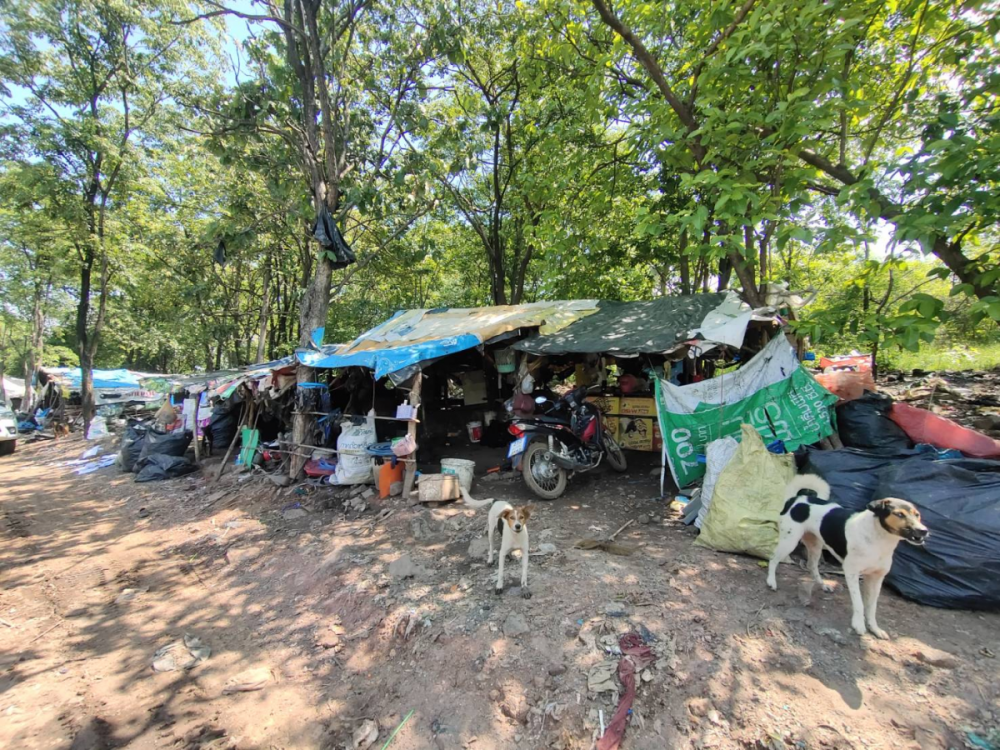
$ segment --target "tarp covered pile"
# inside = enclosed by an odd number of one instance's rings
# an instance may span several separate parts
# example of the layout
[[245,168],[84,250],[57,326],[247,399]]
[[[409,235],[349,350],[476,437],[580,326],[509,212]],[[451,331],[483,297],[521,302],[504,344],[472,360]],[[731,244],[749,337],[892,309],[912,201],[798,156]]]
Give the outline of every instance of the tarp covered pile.
[[892,454],[875,455],[858,449],[833,451],[808,450],[802,470],[822,475],[831,485],[833,500],[850,510],[863,510],[872,500],[884,497],[899,497],[914,503],[931,532],[924,547],[917,547],[902,542],[897,549],[887,583],[907,597],[931,606],[973,609],[1000,610],[1000,462],[968,458],[940,458],[944,454],[931,450],[906,450]]

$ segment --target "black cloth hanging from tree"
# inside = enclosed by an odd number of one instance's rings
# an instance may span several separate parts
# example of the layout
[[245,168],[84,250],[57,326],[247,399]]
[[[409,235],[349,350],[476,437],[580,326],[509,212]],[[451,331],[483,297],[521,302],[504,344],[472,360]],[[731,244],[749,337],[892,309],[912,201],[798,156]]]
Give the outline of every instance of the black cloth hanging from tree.
[[226,255],[226,246],[223,240],[220,240],[213,254],[213,259],[215,263],[221,266],[225,265],[227,260]]
[[313,236],[320,244],[333,262],[333,269],[339,269],[344,268],[356,262],[356,256],[346,242],[338,229],[332,216],[324,203],[319,212],[313,230]]

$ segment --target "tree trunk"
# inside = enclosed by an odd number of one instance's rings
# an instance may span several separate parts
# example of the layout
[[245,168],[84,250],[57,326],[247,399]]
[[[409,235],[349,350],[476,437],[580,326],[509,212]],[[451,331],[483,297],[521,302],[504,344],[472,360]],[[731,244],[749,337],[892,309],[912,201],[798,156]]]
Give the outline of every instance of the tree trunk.
[[263,276],[263,286],[259,322],[259,326],[256,357],[256,363],[261,365],[265,360],[265,349],[267,338],[267,331],[270,309],[271,264],[270,255],[265,260]]
[[76,330],[78,342],[81,374],[81,383],[82,417],[85,437],[89,431],[89,426],[93,415],[94,401],[94,396],[92,384],[92,358],[89,352],[90,348],[89,344],[88,321],[90,306],[90,296],[94,255],[93,248],[88,246],[84,254],[84,261],[81,266],[80,277],[80,295],[76,312]]
[[685,228],[681,235],[679,243],[679,264],[681,280],[681,290],[683,294],[688,295],[692,294],[693,289],[691,279],[690,259],[686,253],[687,241],[687,232]]
[[22,411],[30,411],[33,403],[33,391],[31,385],[40,362],[44,340],[44,326],[43,291],[41,283],[36,283],[33,296],[32,327],[31,342],[27,353],[25,395],[22,404]]
[[82,415],[84,422],[84,437],[89,436],[89,430],[96,406],[96,400],[93,385],[93,357],[89,350],[90,346],[83,346],[80,355],[81,383]]
[[[332,263],[324,251],[315,264],[316,273],[304,295],[301,304],[299,345],[303,348],[309,348],[313,330],[325,325],[328,311],[332,274]],[[312,399],[306,394],[314,394],[312,390],[299,388],[296,394],[293,421],[293,439],[295,453],[304,455],[293,455],[290,464],[290,476],[294,479],[299,477],[307,459],[305,455],[307,446],[311,445],[311,433],[315,418],[307,412],[312,411]],[[315,376],[315,369],[299,363],[296,373],[297,383],[313,382]]]

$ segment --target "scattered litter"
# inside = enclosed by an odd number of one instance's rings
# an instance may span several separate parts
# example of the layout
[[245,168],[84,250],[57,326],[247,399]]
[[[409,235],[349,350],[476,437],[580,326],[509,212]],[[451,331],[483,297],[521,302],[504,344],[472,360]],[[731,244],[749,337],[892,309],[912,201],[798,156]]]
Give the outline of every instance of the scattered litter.
[[632,715],[632,707],[636,694],[636,674],[655,662],[656,658],[649,646],[644,645],[640,636],[636,633],[628,633],[619,638],[619,645],[624,656],[618,663],[618,677],[624,689],[616,710],[603,735],[597,744],[597,750],[617,750],[623,738],[626,727]]
[[229,694],[243,692],[251,692],[263,689],[270,682],[275,678],[271,668],[264,666],[249,669],[235,676],[228,681],[226,687],[222,690],[223,694]]
[[148,587],[142,588],[125,588],[116,598],[114,604],[121,605],[132,601],[141,594],[148,592]]
[[614,677],[618,667],[618,660],[607,660],[598,663],[591,667],[589,671],[587,680],[588,688],[592,693],[615,692],[618,690]]
[[181,669],[189,669],[208,659],[211,654],[211,649],[202,642],[200,638],[186,634],[183,638],[162,647],[155,652],[152,667],[155,672],[166,672]]
[[[93,460],[89,460],[82,458],[67,462],[67,465],[75,465],[74,473],[78,475],[87,475],[112,465],[117,459],[117,454],[108,454]],[[99,447],[95,446],[83,455],[87,455],[94,456]]]
[[966,736],[970,744],[982,750],[1000,750],[997,744],[980,736],[974,732],[967,730],[966,732]]
[[378,738],[379,732],[378,726],[376,722],[370,719],[366,719],[362,724],[355,729],[352,739],[352,747],[356,750],[365,750],[373,745]]
[[81,459],[85,459],[95,457],[100,451],[100,446],[95,445],[82,453],[80,457]]
[[398,726],[396,727],[380,750],[386,750],[397,734],[413,715],[415,709],[411,709]]

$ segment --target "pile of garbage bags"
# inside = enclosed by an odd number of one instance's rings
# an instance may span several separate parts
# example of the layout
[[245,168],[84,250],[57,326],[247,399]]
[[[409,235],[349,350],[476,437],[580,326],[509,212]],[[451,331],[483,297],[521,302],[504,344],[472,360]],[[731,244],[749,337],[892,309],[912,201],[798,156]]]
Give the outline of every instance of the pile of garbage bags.
[[[1000,611],[1000,459],[1000,442],[925,410],[894,402],[886,395],[870,392],[837,406],[838,433],[846,448],[836,450],[800,449],[795,455],[798,471],[819,474],[831,485],[831,499],[849,510],[862,511],[872,500],[896,496],[914,503],[931,532],[923,547],[900,542],[886,583],[907,598],[936,607]],[[689,518],[702,529],[697,544],[768,558],[777,539],[778,512],[784,502],[785,470],[780,456],[770,455],[753,429],[746,426],[738,448],[716,441],[707,448],[708,471],[698,502],[702,508]]]
[[136,473],[135,482],[144,482],[175,478],[197,471],[197,467],[185,454],[193,439],[193,434],[189,431],[161,432],[141,422],[133,420],[128,423],[122,439],[119,455],[119,463],[124,471]]
[[906,597],[930,606],[982,610],[1000,610],[1000,461],[966,458],[946,458],[950,454],[934,450],[906,449],[893,454],[877,454],[857,449],[829,451],[808,449],[800,455],[801,471],[819,474],[831,484],[831,499],[850,510],[863,510],[872,500],[884,497],[897,497],[908,500],[918,508],[930,534],[924,546],[917,547],[904,542],[898,545],[886,583]]

